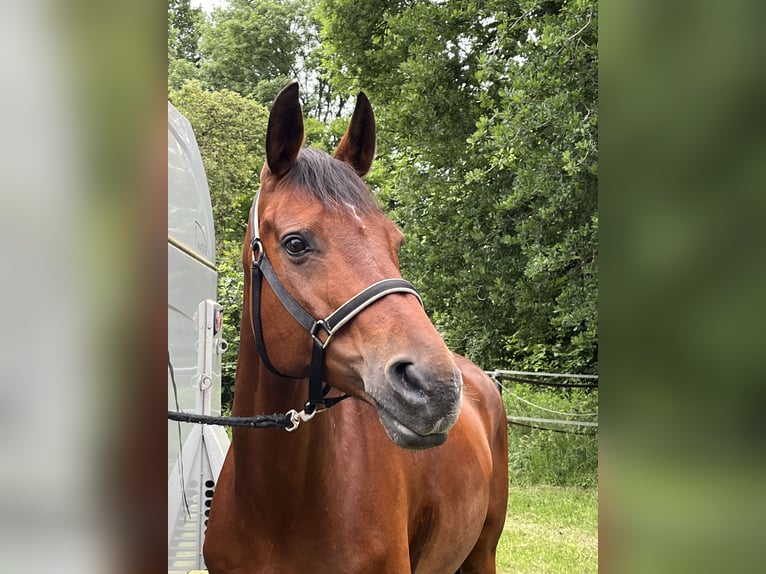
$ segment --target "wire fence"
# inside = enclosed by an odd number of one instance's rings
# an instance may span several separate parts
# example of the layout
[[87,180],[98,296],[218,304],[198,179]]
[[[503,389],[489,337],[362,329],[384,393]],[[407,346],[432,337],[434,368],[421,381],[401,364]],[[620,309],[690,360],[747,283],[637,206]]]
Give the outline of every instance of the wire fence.
[[541,406],[523,398],[507,389],[504,389],[505,393],[511,396],[516,400],[523,403],[538,409],[555,414],[572,417],[596,417],[599,413],[570,413],[556,410]]
[[[504,370],[496,370],[492,371],[484,371],[497,382],[508,381],[518,382],[532,385],[543,386],[571,388],[598,388],[598,375],[593,375],[535,372]],[[539,377],[543,379],[554,378],[593,380],[597,382],[559,382],[547,380],[538,380],[529,377]]]
[[[507,394],[520,402],[539,410],[562,416],[581,418],[597,417],[598,412],[584,413],[571,413],[548,408],[523,398],[509,389],[503,382],[507,381],[538,386],[565,388],[598,389],[598,375],[592,375],[502,370],[484,371],[497,383],[503,393]],[[507,420],[509,425],[560,433],[586,435],[593,436],[597,434],[598,422],[508,415]],[[557,382],[548,379],[572,379],[591,382]],[[574,428],[560,428],[562,427],[576,427]]]

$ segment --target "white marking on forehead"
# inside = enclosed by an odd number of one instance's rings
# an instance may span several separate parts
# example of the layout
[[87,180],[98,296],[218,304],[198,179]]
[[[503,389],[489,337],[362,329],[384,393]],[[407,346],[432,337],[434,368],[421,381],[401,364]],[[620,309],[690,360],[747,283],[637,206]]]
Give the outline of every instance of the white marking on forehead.
[[353,214],[354,217],[360,222],[362,221],[355,207],[351,204],[345,201],[345,205],[350,209]]

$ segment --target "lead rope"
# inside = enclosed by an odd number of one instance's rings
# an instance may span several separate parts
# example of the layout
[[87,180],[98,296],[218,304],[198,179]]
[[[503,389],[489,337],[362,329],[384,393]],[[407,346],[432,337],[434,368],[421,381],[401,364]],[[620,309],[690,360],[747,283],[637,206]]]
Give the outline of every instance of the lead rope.
[[292,409],[286,413],[282,414],[277,413],[270,415],[257,415],[250,417],[222,416],[203,415],[191,413],[168,411],[168,419],[176,421],[194,423],[235,427],[260,428],[283,428],[289,431],[295,430],[301,420],[306,420],[304,411],[298,412]]
[[[276,413],[271,415],[258,415],[250,417],[232,417],[205,415],[190,413],[186,413],[181,410],[178,398],[177,386],[174,375],[174,369],[170,357],[170,352],[168,349],[168,368],[172,384],[176,408],[176,411],[168,411],[168,420],[183,422],[234,427],[261,428],[282,428],[290,432],[294,431],[301,422],[305,422],[313,418],[316,412],[307,413],[303,411],[298,412],[293,409],[283,414]],[[179,464],[181,483],[184,505],[187,514],[190,518],[190,511],[185,491],[182,449],[183,449],[180,425],[178,423],[179,457]]]

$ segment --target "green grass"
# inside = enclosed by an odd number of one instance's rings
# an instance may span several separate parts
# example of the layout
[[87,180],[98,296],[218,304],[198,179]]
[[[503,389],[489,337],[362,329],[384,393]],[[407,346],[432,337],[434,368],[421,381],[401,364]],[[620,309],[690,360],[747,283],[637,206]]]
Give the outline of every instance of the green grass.
[[[544,426],[589,434],[565,434],[510,425],[508,429],[509,455],[509,472],[512,483],[519,485],[537,485],[574,486],[584,488],[596,487],[598,480],[598,438],[593,428],[556,427],[545,423]],[[560,390],[547,390],[531,389],[524,385],[518,384],[513,386],[508,385],[503,394],[507,414],[516,416],[597,422],[597,416],[574,416],[564,413],[598,413],[598,393],[594,390],[586,391],[578,389]]]
[[509,492],[509,502],[505,527],[497,551],[497,574],[543,574],[564,573],[579,574],[594,573],[598,571],[598,494],[595,488],[588,489],[541,486],[527,486],[521,487],[511,485]]

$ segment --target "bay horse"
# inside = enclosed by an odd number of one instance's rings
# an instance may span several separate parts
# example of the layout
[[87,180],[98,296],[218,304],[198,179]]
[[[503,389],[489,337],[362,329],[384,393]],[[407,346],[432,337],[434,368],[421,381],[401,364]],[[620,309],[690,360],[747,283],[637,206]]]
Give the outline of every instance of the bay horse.
[[[265,162],[247,230],[243,252],[245,283],[233,416],[243,416],[301,408],[294,430],[236,428],[214,493],[204,548],[204,558],[211,574],[295,573],[495,573],[495,551],[505,520],[508,489],[506,416],[498,389],[479,367],[449,351],[429,319],[413,286],[401,278],[397,254],[404,238],[396,225],[385,216],[361,178],[370,170],[375,150],[375,120],[368,98],[360,91],[350,124],[333,157],[321,151],[303,147],[304,131],[297,83],[291,83],[276,97],[268,121]],[[309,379],[309,401],[304,400]]]

